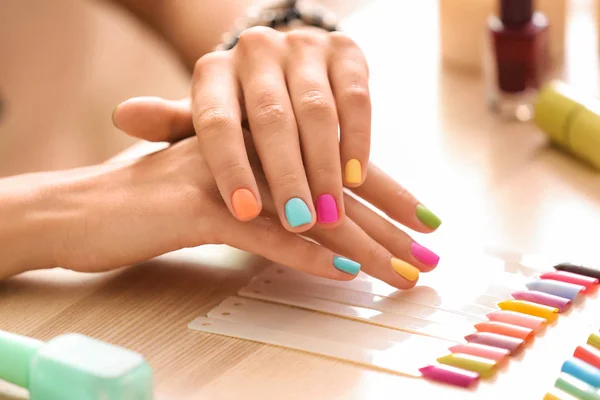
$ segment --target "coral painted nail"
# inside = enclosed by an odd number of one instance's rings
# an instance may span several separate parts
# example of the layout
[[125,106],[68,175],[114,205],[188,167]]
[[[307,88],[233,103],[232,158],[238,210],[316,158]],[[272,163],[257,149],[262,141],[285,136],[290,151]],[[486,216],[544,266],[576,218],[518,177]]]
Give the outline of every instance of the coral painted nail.
[[259,214],[259,210],[258,203],[254,195],[250,190],[246,189],[237,189],[232,196],[232,206],[237,216],[242,220],[249,220],[255,217]]

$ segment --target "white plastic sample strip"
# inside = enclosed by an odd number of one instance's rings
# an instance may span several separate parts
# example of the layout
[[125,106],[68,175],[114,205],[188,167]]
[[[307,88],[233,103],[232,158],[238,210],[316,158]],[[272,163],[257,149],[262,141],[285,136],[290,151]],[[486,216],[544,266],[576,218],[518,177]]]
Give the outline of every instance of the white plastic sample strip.
[[456,343],[464,342],[464,337],[474,331],[473,324],[443,324],[426,320],[426,319],[384,312],[368,308],[353,306],[339,302],[326,300],[282,289],[272,284],[267,284],[262,286],[249,286],[242,289],[238,292],[241,296],[285,304],[334,315],[402,331],[439,338],[452,341]]
[[526,289],[524,285],[513,285],[509,287],[490,285],[478,285],[476,278],[472,282],[473,287],[464,287],[448,284],[450,277],[446,276],[436,284],[425,285],[421,281],[414,289],[402,291],[375,279],[368,277],[361,273],[358,278],[352,281],[335,281],[314,276],[288,268],[273,265],[255,277],[252,281],[286,281],[298,285],[308,285],[317,284],[334,288],[386,297],[405,302],[439,309],[478,319],[484,319],[486,314],[497,308],[497,303],[511,298],[510,294],[518,290]]
[[415,377],[421,377],[418,369],[430,363],[441,355],[445,354],[453,342],[394,330],[286,306],[247,299],[231,297],[209,312],[208,317],[199,317],[189,324],[190,329],[269,344],[336,358]]
[[[273,297],[272,302],[277,293],[294,293],[353,306],[362,307],[388,313],[418,318],[437,323],[471,326],[484,320],[483,318],[473,318],[427,306],[412,303],[364,292],[359,292],[338,287],[328,286],[318,283],[307,284],[302,282],[293,282],[285,280],[280,280],[276,277],[264,281],[260,276],[251,281],[248,286],[240,290],[241,295],[249,297],[261,297],[255,294],[264,293]],[[281,298],[281,302],[285,302],[285,298]]]

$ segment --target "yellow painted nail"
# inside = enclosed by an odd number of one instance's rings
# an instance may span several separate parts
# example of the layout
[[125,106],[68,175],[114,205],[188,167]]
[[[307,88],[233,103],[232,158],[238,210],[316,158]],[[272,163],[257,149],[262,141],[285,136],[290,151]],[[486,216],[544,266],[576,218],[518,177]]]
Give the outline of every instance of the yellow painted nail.
[[415,267],[408,263],[402,260],[395,258],[391,258],[391,265],[395,272],[407,280],[412,282],[417,280],[419,276],[419,270]]
[[345,178],[346,182],[351,184],[358,183],[362,182],[362,174],[361,163],[356,159],[350,159],[345,166]]
[[491,376],[495,373],[497,364],[496,361],[480,357],[464,354],[455,353],[444,356],[437,359],[439,363],[456,367],[479,373],[482,378],[486,378]]
[[544,400],[561,400],[560,398],[555,395],[551,393],[546,393],[546,394],[543,399]]
[[588,338],[587,343],[588,344],[600,350],[600,335],[596,333],[592,333]]
[[498,303],[499,309],[518,312],[543,318],[550,322],[554,322],[558,317],[558,309],[556,308],[543,305],[527,301],[519,300],[509,300]]

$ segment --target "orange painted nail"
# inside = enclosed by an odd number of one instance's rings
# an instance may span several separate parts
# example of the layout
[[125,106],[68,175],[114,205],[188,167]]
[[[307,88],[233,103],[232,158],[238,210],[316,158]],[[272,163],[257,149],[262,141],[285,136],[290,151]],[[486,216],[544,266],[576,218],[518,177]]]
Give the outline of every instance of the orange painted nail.
[[528,328],[509,324],[507,323],[491,321],[482,322],[475,325],[476,329],[481,332],[488,332],[521,339],[527,340],[533,337],[533,330]]
[[235,212],[238,218],[245,221],[252,219],[259,215],[259,210],[258,203],[254,195],[250,190],[246,189],[237,189],[232,196],[232,205]]

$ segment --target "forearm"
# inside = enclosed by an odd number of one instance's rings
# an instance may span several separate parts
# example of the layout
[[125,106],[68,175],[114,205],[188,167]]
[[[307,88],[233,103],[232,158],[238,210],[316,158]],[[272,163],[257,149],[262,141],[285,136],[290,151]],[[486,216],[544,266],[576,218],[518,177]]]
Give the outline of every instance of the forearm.
[[156,31],[174,48],[190,71],[198,58],[214,49],[220,43],[222,34],[230,31],[239,17],[243,16],[250,5],[263,2],[264,0],[130,0],[114,0],[124,6]]

